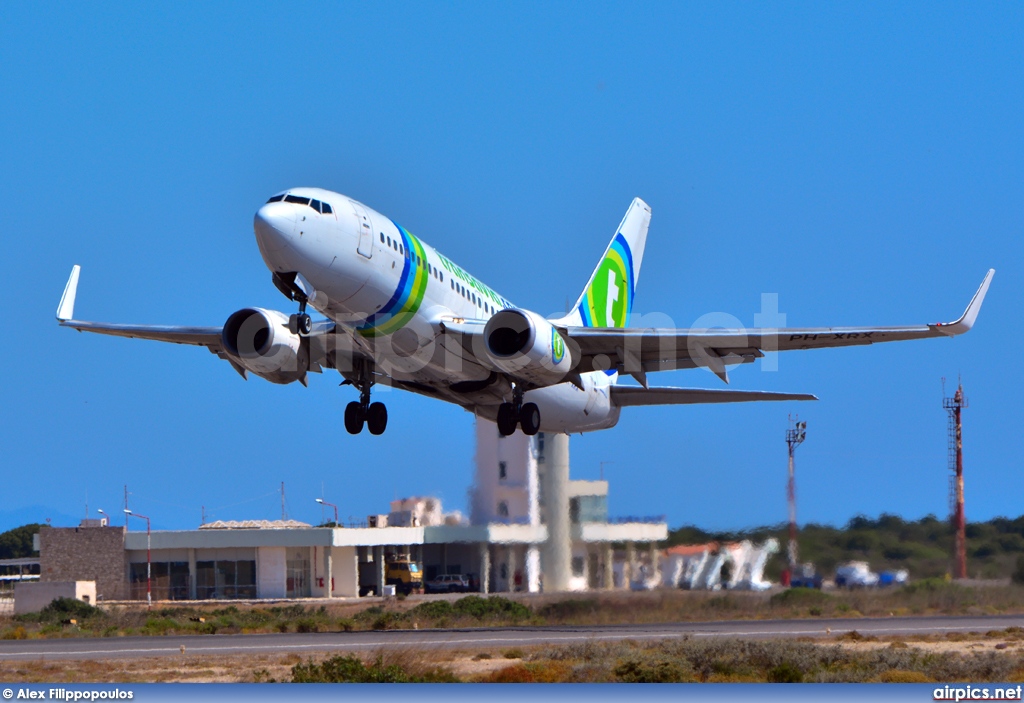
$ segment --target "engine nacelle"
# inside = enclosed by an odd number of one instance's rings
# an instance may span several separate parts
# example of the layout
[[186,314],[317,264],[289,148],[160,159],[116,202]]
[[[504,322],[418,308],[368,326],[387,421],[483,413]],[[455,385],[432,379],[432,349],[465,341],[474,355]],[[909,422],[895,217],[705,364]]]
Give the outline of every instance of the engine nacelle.
[[271,382],[285,384],[302,379],[308,370],[308,348],[299,335],[290,332],[288,326],[288,316],[278,311],[256,308],[247,308],[233,313],[224,324],[222,332],[222,341],[225,351],[233,361],[243,368]]
[[484,330],[485,345],[491,361],[497,369],[536,387],[544,387],[560,383],[571,370],[572,362],[563,338],[552,324],[536,313],[519,309],[505,309],[497,313],[488,320]]

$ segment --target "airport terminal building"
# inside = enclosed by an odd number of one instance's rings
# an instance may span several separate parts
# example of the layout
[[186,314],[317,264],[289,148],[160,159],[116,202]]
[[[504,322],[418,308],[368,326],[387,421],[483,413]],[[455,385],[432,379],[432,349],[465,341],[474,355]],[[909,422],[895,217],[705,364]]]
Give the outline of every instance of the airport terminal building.
[[219,522],[184,531],[129,531],[94,519],[74,528],[44,527],[38,536],[41,582],[95,580],[97,601],[145,600],[148,581],[154,600],[272,599],[353,597],[383,591],[386,563],[396,557],[407,557],[421,565],[425,581],[442,574],[464,574],[478,592],[527,592],[627,588],[637,578],[658,572],[656,543],[668,537],[664,518],[608,520],[606,481],[568,481],[568,436],[500,436],[491,422],[477,421],[476,479],[471,494],[471,515],[468,521],[459,514],[444,515],[436,498],[412,498],[393,502],[389,514],[369,515],[364,527],[316,527],[292,521]]

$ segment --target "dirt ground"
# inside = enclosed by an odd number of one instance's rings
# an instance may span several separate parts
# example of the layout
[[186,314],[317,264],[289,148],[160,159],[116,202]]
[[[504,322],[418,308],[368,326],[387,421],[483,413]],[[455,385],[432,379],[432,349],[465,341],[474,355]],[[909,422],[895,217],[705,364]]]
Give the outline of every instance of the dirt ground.
[[[248,682],[272,680],[289,682],[293,665],[308,659],[321,660],[337,652],[313,652],[303,658],[296,654],[266,655],[199,656],[183,655],[112,660],[0,662],[0,681],[26,683],[115,683],[185,682],[198,683]],[[1008,653],[1024,653],[1024,639],[995,632],[987,634],[970,633],[950,638],[938,636],[903,639],[899,638],[859,639],[847,635],[803,640],[823,645],[839,645],[845,649],[861,652],[884,648],[915,648],[936,653],[970,653],[984,651],[1000,651]],[[463,681],[474,681],[516,663],[522,657],[528,657],[533,649],[523,648],[514,650],[490,649],[432,652],[430,664],[450,670]],[[419,659],[423,653],[414,653]]]

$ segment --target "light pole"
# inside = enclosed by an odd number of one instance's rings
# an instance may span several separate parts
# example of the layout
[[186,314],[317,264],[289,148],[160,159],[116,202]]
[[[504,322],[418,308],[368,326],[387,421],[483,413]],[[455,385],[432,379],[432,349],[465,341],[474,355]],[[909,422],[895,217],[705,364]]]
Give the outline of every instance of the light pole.
[[788,447],[788,479],[789,531],[788,558],[790,578],[791,580],[796,572],[798,555],[797,538],[796,507],[794,462],[795,449],[806,439],[806,422],[791,420],[791,426],[786,433],[786,440]]
[[147,609],[151,609],[152,604],[151,583],[151,539],[150,518],[133,512],[128,509],[124,509],[126,516],[134,516],[146,520],[147,526]]
[[337,506],[324,500],[318,497],[315,501],[319,504],[329,506],[333,508],[334,512],[334,525],[338,527],[338,510]]

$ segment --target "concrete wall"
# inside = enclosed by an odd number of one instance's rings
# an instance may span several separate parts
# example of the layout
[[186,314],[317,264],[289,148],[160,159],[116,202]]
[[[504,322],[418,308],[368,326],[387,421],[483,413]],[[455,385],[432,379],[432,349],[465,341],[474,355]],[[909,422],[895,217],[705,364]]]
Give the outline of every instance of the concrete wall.
[[95,581],[73,581],[71,582],[20,582],[15,585],[15,614],[38,612],[57,598],[69,598],[81,600],[92,604],[96,603],[97,590]]
[[257,551],[257,592],[259,598],[286,598],[286,549],[282,547],[259,547]]
[[353,547],[332,547],[332,567],[333,587],[332,596],[347,597],[358,597],[358,562],[357,549]]
[[127,562],[124,544],[124,530],[119,527],[55,528],[43,527],[40,531],[40,582],[95,581],[96,589],[93,600],[122,600],[127,598]]

